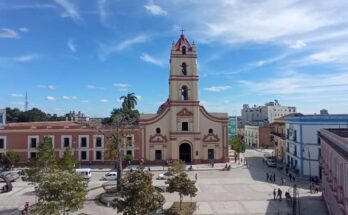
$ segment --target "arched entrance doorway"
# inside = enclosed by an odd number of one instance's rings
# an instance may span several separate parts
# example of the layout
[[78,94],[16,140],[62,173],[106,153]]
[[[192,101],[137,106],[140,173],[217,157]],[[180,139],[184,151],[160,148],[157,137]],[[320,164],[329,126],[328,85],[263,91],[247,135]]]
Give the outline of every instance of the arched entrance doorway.
[[184,161],[186,163],[191,163],[191,146],[187,143],[182,143],[179,148],[179,159]]

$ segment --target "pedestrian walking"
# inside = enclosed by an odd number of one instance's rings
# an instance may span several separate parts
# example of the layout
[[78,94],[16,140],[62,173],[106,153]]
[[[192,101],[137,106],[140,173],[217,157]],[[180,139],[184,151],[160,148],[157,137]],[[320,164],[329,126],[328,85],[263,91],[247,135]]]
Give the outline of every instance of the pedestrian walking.
[[315,193],[318,193],[319,189],[319,185],[317,183],[315,186]]
[[278,188],[278,194],[277,192],[279,200],[282,201],[282,192],[280,188]]
[[275,173],[273,173],[273,182],[275,182]]
[[293,174],[292,178],[292,182],[295,182],[295,176]]
[[289,180],[291,183],[292,180],[292,176],[290,172],[289,174]]
[[269,181],[269,173],[268,172],[266,173],[267,181]]
[[21,212],[23,215],[28,215],[29,213],[29,202],[26,202],[24,208]]
[[276,191],[275,187],[273,191],[274,199],[275,201],[276,199]]
[[195,173],[195,178],[196,182],[198,177],[197,174],[198,173]]
[[309,189],[310,189],[310,193],[312,193],[312,182],[310,182]]
[[241,158],[241,164],[243,164],[243,158]]

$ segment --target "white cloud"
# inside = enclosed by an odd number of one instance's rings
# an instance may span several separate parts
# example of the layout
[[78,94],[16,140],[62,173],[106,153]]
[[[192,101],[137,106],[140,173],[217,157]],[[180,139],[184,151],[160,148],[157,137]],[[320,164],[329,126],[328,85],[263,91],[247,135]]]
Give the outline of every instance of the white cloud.
[[68,96],[63,96],[62,98],[66,100],[69,100],[71,98]]
[[100,99],[100,102],[103,103],[107,103],[109,101],[106,99]]
[[289,41],[286,41],[286,44],[288,44],[290,48],[296,49],[300,49],[305,47],[306,46],[308,45],[303,41],[302,40],[298,40],[293,42]]
[[130,85],[129,84],[121,83],[116,83],[112,85],[117,88],[118,88],[119,91],[127,91],[129,89]]
[[37,88],[44,89],[54,90],[57,88],[53,85],[44,85],[40,84],[36,86]]
[[13,93],[10,95],[13,97],[24,97],[24,95],[23,94]]
[[0,38],[6,38],[15,39],[19,39],[20,37],[19,35],[15,30],[7,28],[4,28],[0,29]]
[[90,84],[88,85],[87,86],[88,89],[92,89],[105,90],[105,88],[104,87],[100,87]]
[[167,11],[163,10],[160,6],[154,4],[153,2],[149,2],[146,6],[145,4],[144,6],[148,12],[152,14],[153,15],[167,15]]
[[19,56],[21,57],[16,57],[12,60],[19,62],[28,62],[33,61],[36,57],[37,59],[37,55],[35,54],[28,54],[30,55]]
[[138,35],[138,36],[125,40],[116,45],[104,44],[100,44],[98,52],[98,55],[101,60],[106,60],[106,58],[110,55],[124,50],[134,45],[144,43],[149,40],[149,37],[145,35]]
[[279,77],[269,78],[262,80],[255,81],[243,80],[237,81],[245,88],[244,90],[249,92],[256,93],[268,94],[279,95],[291,95],[297,96],[300,94],[325,94],[329,92],[336,92],[339,98],[339,93],[340,94],[348,91],[348,72],[321,74],[314,75],[312,74],[303,74],[295,72],[292,72]]
[[55,98],[51,96],[47,96],[46,99],[46,100],[50,101],[54,101],[55,99]]
[[16,101],[18,102],[11,102],[12,105],[24,105],[24,102],[20,102]]
[[86,100],[80,100],[81,103],[88,103],[90,101]]
[[67,43],[68,48],[73,52],[74,52],[78,51],[76,49],[76,45],[72,39],[69,39]]
[[66,11],[61,15],[64,17],[70,17],[73,21],[77,22],[77,21],[81,20],[81,18],[77,9],[74,4],[73,4],[68,0],[55,0],[55,2],[61,6]]
[[231,88],[231,86],[211,86],[213,87],[204,88],[204,90],[212,92],[219,92],[227,90]]
[[30,30],[28,28],[24,27],[20,27],[18,30],[22,32],[28,32]]
[[[330,1],[324,0],[309,1],[291,0],[285,0],[241,1],[233,0],[211,1],[163,1],[161,2],[171,13],[171,9],[177,13],[174,17],[175,22],[190,26],[190,30],[195,38],[203,42],[213,43],[217,42],[222,43],[255,42],[262,42],[280,43],[287,39],[291,39],[298,40],[298,36],[321,29],[333,26],[338,26],[346,22],[348,15],[346,12],[348,8],[348,1],[334,0]],[[204,15],[197,15],[204,11]],[[325,32],[332,32],[332,29]]]
[[143,100],[143,97],[139,95],[137,96],[136,96],[138,100]]
[[107,11],[107,7],[109,3],[108,0],[99,0],[98,3],[98,10],[100,18],[100,22],[104,25],[106,25],[106,20],[108,15]]
[[164,63],[161,60],[157,59],[150,55],[146,53],[143,53],[140,57],[140,59],[144,61],[145,62],[146,62],[157,65],[158,66],[163,66]]
[[27,4],[25,5],[14,5],[10,7],[6,7],[9,9],[39,9],[54,8],[52,9],[56,8],[56,6],[52,4]]

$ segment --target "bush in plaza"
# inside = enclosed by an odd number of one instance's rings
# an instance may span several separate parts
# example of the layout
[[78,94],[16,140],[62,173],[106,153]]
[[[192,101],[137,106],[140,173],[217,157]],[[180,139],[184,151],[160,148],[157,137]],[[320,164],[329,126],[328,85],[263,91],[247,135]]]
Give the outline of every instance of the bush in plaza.
[[121,212],[126,215],[130,215],[147,214],[155,212],[163,206],[164,202],[164,198],[160,192],[152,185],[152,174],[139,169],[135,171],[129,172],[122,179],[120,184],[121,196],[120,198],[116,198],[113,203],[113,207],[117,209],[118,212]]
[[188,175],[184,172],[180,172],[180,173],[171,178],[169,178],[166,182],[169,186],[168,185],[167,191],[171,193],[177,192],[179,193],[180,201],[180,209],[181,209],[183,197],[186,196],[190,196],[190,198],[195,197],[198,190],[197,189],[195,185],[195,182],[189,179]]
[[0,159],[0,163],[4,165],[10,165],[14,164],[13,165],[18,163],[20,159],[20,157],[19,153],[10,151],[6,152]]

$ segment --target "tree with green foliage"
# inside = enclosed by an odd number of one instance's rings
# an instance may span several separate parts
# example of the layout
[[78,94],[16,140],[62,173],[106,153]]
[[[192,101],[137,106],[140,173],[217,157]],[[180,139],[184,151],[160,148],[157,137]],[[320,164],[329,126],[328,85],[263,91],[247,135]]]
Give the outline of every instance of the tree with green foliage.
[[184,172],[182,172],[169,179],[166,182],[168,185],[167,191],[171,193],[177,192],[179,193],[180,201],[180,210],[181,208],[181,207],[184,195],[185,196],[190,196],[191,198],[196,196],[198,190],[197,189],[195,185],[195,182],[189,179],[188,175]]
[[4,165],[13,165],[17,164],[20,160],[20,156],[19,153],[10,151],[7,151],[5,154],[4,153],[0,159],[0,163]]
[[174,160],[170,166],[168,170],[168,174],[169,172],[171,176],[172,175],[178,174],[185,171],[186,170],[186,166],[184,161],[180,160]]
[[30,110],[26,111],[22,111],[17,108],[12,109],[8,107],[6,109],[6,118],[8,123],[23,122],[30,122],[49,121],[61,121],[65,120],[65,117],[59,116],[56,114],[51,115],[44,112],[37,108],[33,108]]
[[137,104],[137,101],[138,97],[133,93],[127,93],[127,95],[126,96],[122,96],[121,95],[120,100],[123,100],[122,105],[122,109],[124,109],[133,110]]
[[72,172],[74,168],[76,163],[74,158],[73,153],[70,147],[67,147],[64,152],[63,156],[62,157],[59,161],[59,165],[62,170],[66,170],[70,172]]
[[230,140],[231,149],[232,149],[237,153],[244,153],[246,148],[245,145],[244,141],[240,140],[242,139],[236,138],[232,138],[234,139]]
[[39,183],[35,187],[35,192],[39,199],[38,203],[34,204],[30,212],[31,213],[39,215],[54,214],[65,214],[67,210],[73,212],[83,208],[83,204],[86,198],[87,192],[87,185],[85,181],[77,174],[69,172],[65,170],[54,169],[48,173],[44,174],[40,174],[41,178]]
[[125,215],[129,215],[148,214],[152,213],[161,208],[165,200],[161,193],[158,192],[152,184],[152,174],[148,172],[141,170],[137,170],[132,172],[128,172],[122,180],[121,183],[121,198],[116,199],[113,205],[114,209],[116,207],[118,212],[121,212]]
[[133,156],[128,154],[124,156],[124,160],[127,161],[132,161],[133,160]]
[[[109,130],[111,126],[112,131],[111,134],[105,134],[107,142],[107,149],[105,152],[105,156],[107,159],[111,159],[115,160],[115,166],[117,170],[117,190],[120,191],[120,186],[122,175],[122,166],[123,156],[121,152],[121,145],[126,135],[125,131],[131,129],[138,124],[140,114],[138,110],[135,109],[136,102],[137,98],[133,93],[129,93],[125,96],[123,96],[119,99],[123,99],[122,108],[118,108],[113,110],[109,119],[105,119],[102,121],[106,123]],[[101,132],[104,129],[100,129]]]
[[53,169],[57,168],[58,164],[55,154],[54,149],[51,138],[45,136],[43,142],[38,145],[36,157],[30,160],[29,163],[29,167],[30,167],[27,171],[28,180],[34,183],[40,181],[41,177],[41,175],[49,172]]

